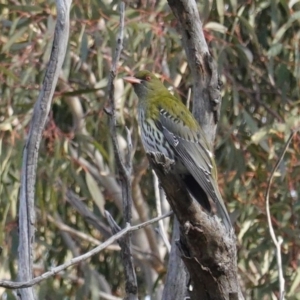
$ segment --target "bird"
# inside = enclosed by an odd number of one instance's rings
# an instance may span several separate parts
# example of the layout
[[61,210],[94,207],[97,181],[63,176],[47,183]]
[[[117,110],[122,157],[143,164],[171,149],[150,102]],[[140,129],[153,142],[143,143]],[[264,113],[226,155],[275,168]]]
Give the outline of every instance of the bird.
[[140,130],[142,143],[144,148],[147,153],[156,153],[161,154],[174,162],[173,172],[177,174],[183,181],[188,191],[199,204],[210,213],[212,210],[209,198],[215,203],[218,215],[221,219],[227,231],[232,229],[231,221],[225,206],[217,184],[217,170],[213,155],[203,130],[192,114],[179,98],[173,96],[160,80],[152,73],[146,70],[142,70],[137,72],[134,76],[129,76],[122,78],[127,82],[131,83],[138,98],[138,123]]

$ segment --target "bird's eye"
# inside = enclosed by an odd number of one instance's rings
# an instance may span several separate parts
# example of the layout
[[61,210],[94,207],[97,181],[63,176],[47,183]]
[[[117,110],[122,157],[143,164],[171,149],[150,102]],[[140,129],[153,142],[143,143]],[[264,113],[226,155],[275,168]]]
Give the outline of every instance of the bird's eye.
[[145,77],[146,81],[150,81],[151,79],[151,77],[149,75]]

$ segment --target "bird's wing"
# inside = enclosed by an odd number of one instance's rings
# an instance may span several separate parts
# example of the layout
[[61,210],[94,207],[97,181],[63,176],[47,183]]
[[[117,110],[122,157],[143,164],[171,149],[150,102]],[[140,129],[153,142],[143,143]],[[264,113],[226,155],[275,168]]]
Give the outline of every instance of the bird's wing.
[[231,222],[219,191],[217,184],[212,176],[212,172],[215,172],[212,159],[212,154],[200,126],[198,126],[197,130],[192,130],[181,121],[179,116],[178,117],[171,116],[165,109],[160,109],[159,122],[158,126],[161,128],[167,141],[172,147],[177,154],[183,164],[209,197],[216,203],[218,213],[224,221],[226,228],[231,227]]

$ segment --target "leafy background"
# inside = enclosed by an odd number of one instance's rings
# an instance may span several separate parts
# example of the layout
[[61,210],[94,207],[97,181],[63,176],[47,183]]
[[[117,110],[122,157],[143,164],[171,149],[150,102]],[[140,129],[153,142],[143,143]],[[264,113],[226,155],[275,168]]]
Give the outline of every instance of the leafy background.
[[[206,38],[218,66],[223,85],[223,100],[215,147],[215,152],[219,173],[219,184],[228,207],[236,218],[236,231],[238,243],[238,263],[241,282],[247,299],[277,299],[278,279],[275,250],[271,241],[266,219],[264,197],[269,176],[290,133],[300,122],[300,70],[299,65],[300,1],[259,0],[253,1],[201,0],[198,4]],[[103,213],[104,207],[122,224],[120,188],[115,173],[115,167],[111,141],[103,108],[107,100],[106,85],[119,25],[118,1],[92,1],[73,1],[69,46],[40,150],[36,191],[37,216],[34,272],[36,276],[76,255],[84,253],[108,237],[107,226]],[[1,0],[0,5],[0,243],[2,250],[0,258],[0,278],[16,278],[16,267],[18,240],[18,192],[20,185],[21,156],[34,104],[37,98],[51,49],[56,14],[55,3],[51,1],[11,1]],[[129,1],[126,7],[124,48],[119,67],[119,78],[116,82],[118,136],[122,152],[126,153],[125,125],[131,130],[134,147],[133,197],[134,201],[133,223],[139,223],[157,215],[152,174],[149,170],[137,132],[136,109],[137,99],[129,85],[123,83],[122,77],[137,70],[147,68],[161,76],[165,83],[186,101],[191,90],[192,80],[187,64],[176,22],[165,1]],[[300,137],[298,132],[294,137],[274,179],[270,196],[272,219],[276,235],[282,237],[283,270],[286,281],[286,299],[300,299],[299,245]],[[69,269],[37,286],[38,299],[100,299],[119,299],[124,293],[124,280],[118,245],[113,245],[86,263]],[[168,256],[165,246],[154,226],[134,234],[134,256],[141,299],[150,294],[153,299],[160,299]],[[0,289],[1,299],[15,299],[11,291]],[[167,232],[171,232],[170,221],[165,221]],[[168,211],[168,204],[163,203],[163,211]],[[62,231],[62,225],[68,225],[68,230]],[[107,294],[112,294],[115,298],[108,298]]]

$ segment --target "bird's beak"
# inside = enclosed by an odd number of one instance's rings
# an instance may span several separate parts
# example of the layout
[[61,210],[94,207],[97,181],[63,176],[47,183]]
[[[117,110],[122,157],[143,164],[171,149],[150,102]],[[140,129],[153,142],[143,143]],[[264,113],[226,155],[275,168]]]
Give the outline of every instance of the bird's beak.
[[128,82],[132,84],[139,84],[143,81],[142,80],[132,76],[127,76],[129,77],[124,77],[123,79]]

